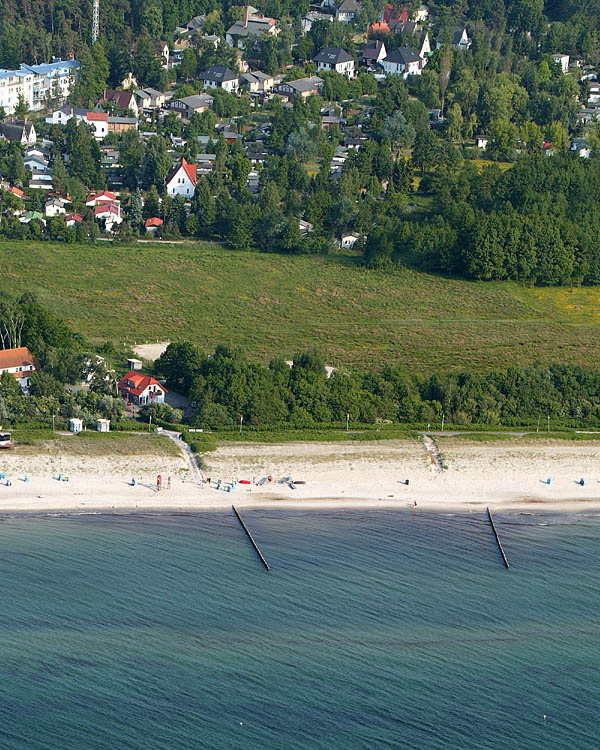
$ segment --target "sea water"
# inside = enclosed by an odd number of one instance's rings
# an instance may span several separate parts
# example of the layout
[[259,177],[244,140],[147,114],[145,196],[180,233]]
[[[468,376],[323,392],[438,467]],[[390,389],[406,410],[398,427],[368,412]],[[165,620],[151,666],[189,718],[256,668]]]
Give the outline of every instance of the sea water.
[[506,571],[487,521],[482,514],[431,514],[406,511],[293,512],[254,510],[242,514],[272,569],[268,574],[231,513],[4,517],[0,523],[0,748],[46,750],[236,748],[277,750],[385,748],[590,748],[599,747],[600,691],[600,516],[498,515],[496,523],[512,567]]

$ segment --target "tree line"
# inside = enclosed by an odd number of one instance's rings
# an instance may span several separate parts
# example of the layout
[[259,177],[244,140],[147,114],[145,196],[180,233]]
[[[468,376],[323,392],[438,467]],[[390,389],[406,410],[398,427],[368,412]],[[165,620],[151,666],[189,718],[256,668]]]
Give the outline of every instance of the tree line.
[[168,386],[187,395],[197,406],[192,422],[197,427],[217,429],[243,424],[248,426],[306,428],[345,423],[347,418],[354,423],[372,424],[386,421],[408,424],[440,423],[443,414],[447,422],[459,425],[475,424],[492,426],[533,424],[549,415],[555,425],[596,425],[600,423],[600,372],[592,368],[559,365],[520,367],[513,366],[486,374],[469,372],[444,373],[422,376],[391,365],[378,370],[360,371],[335,370],[328,378],[323,355],[315,350],[297,353],[291,366],[279,357],[266,364],[250,361],[242,352],[219,345],[213,354],[207,355],[188,342],[171,344],[155,364],[157,375],[165,378]]

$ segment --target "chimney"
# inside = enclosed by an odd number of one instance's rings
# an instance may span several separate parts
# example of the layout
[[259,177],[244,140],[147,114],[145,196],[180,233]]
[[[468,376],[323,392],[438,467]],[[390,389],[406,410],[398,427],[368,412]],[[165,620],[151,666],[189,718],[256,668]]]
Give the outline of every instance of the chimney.
[[249,5],[245,5],[244,16],[244,28],[248,28],[249,14]]

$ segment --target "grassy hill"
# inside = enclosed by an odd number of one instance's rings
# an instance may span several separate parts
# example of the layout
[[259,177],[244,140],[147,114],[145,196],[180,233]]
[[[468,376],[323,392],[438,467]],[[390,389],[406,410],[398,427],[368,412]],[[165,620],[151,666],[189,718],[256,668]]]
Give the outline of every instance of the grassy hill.
[[530,289],[507,283],[479,283],[445,279],[406,270],[384,273],[356,268],[352,259],[341,257],[288,257],[277,255],[236,253],[211,245],[120,246],[99,242],[95,246],[4,242],[0,244],[0,291],[16,293],[31,289],[50,310],[63,317],[76,330],[95,341],[145,342],[150,340],[188,338],[208,350],[219,343],[242,346],[252,357],[292,356],[297,350],[315,345],[323,350],[331,364],[365,366],[392,362],[425,371],[471,368],[483,371],[511,363],[553,362],[592,364],[600,361],[600,289]]

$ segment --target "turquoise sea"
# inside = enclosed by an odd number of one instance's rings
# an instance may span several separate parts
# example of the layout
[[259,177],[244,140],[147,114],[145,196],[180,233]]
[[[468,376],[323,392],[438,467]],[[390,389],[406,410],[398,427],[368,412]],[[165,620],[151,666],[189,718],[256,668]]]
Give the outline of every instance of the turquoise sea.
[[273,569],[267,574],[233,514],[6,516],[0,519],[0,747],[4,750],[187,749],[342,750],[358,748],[598,748],[600,707],[600,515],[497,515],[496,522],[512,567],[506,571],[484,516],[416,513],[406,511],[299,512],[255,510],[242,514]]

